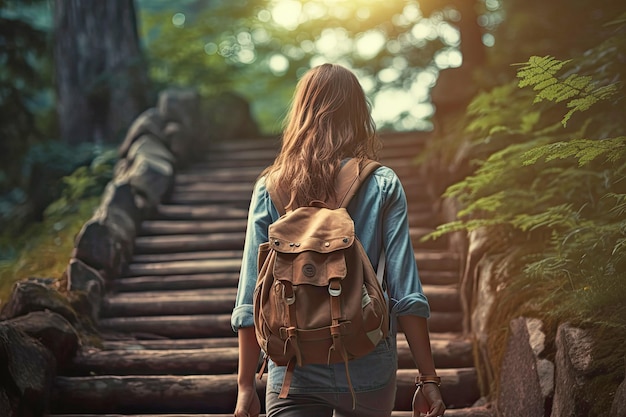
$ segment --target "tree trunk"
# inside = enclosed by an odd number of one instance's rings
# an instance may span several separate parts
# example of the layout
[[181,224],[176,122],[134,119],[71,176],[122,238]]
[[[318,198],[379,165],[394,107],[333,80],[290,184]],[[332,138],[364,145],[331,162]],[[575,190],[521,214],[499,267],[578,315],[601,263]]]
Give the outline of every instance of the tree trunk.
[[78,0],[55,0],[55,58],[59,124],[63,140],[71,144],[86,142],[116,142],[137,115],[146,108],[148,80],[145,66],[140,49],[134,5],[133,0],[100,1]]

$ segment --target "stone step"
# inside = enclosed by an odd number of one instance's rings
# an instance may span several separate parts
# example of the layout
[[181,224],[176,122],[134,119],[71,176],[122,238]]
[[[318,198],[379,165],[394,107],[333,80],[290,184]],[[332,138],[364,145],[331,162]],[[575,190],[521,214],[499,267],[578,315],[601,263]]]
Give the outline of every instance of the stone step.
[[[60,377],[55,379],[50,402],[51,413],[95,413],[118,413],[123,414],[144,413],[229,413],[234,409],[237,387],[236,380],[237,376],[233,374],[223,375],[151,375]],[[441,392],[444,399],[451,408],[468,407],[480,398],[477,386],[477,376],[474,368],[458,368],[456,369],[443,369],[438,373],[442,378]],[[396,411],[410,410],[413,393],[415,391],[414,380],[416,370],[400,370],[397,375]],[[266,377],[256,383],[259,395],[263,395],[265,389]]]
[[[207,289],[130,292],[124,292],[106,295],[103,300],[101,312],[101,317],[122,317],[141,316],[211,314],[217,314],[230,313],[234,307],[237,289],[233,288],[215,288]],[[424,292],[428,299],[432,311],[445,312],[461,312],[460,298],[456,286],[439,286],[423,285]]]
[[[163,349],[146,349],[135,344],[117,345],[117,349],[82,348],[74,358],[66,371],[67,376],[106,375],[156,375],[160,374],[181,375],[193,375],[237,373],[238,353],[237,339],[233,337],[229,346],[215,346],[203,347],[195,345],[191,347],[180,343],[176,349],[172,349],[173,343]],[[459,339],[433,339],[431,344],[437,369],[473,367],[472,347],[470,341]],[[402,335],[398,340],[398,366],[402,369],[411,369],[415,367],[406,339]]]
[[[227,337],[233,334],[230,324],[230,313],[226,314],[205,314],[183,315],[153,316],[121,317],[105,318],[99,319],[98,326],[104,331],[109,331],[134,335],[143,335],[143,337],[189,338],[200,337]],[[449,312],[433,311],[428,321],[431,332],[462,332],[462,312]]]

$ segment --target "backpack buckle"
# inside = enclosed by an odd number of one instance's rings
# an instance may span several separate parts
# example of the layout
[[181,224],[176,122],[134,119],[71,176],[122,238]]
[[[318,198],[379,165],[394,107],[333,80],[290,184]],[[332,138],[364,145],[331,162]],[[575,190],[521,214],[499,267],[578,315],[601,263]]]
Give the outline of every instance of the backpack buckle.
[[291,292],[293,293],[289,296],[286,296],[285,293],[285,287],[286,287],[283,283],[282,285],[282,297],[287,305],[292,305],[295,301],[295,293]]
[[[342,291],[341,285],[340,283],[336,281],[332,281],[329,285],[328,287],[328,291],[330,295],[336,297],[340,295]],[[339,287],[338,288],[334,288],[334,284],[335,284]]]

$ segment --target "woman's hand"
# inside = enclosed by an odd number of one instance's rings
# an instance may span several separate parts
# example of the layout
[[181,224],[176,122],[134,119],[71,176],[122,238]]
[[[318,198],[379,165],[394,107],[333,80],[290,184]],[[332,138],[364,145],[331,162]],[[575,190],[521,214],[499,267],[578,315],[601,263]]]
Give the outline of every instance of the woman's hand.
[[424,383],[422,386],[418,387],[414,395],[413,402],[413,417],[418,417],[424,415],[427,417],[434,417],[443,416],[446,408],[441,396],[439,388],[437,384],[429,383]]
[[254,385],[250,386],[240,387],[239,386],[236,406],[234,414],[234,417],[258,417],[260,413],[260,401]]

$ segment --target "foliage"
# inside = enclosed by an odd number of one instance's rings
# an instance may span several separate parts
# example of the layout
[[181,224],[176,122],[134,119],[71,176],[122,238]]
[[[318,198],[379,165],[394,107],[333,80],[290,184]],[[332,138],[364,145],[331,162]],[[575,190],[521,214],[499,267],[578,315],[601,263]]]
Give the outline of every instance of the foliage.
[[599,101],[608,99],[616,93],[617,88],[614,83],[596,88],[593,84],[591,76],[581,76],[573,73],[563,80],[559,80],[556,75],[562,67],[572,61],[561,61],[549,56],[541,57],[534,56],[516,73],[519,79],[519,87],[533,86],[533,90],[538,92],[534,101],[535,103],[547,100],[557,103],[568,100],[567,106],[570,110],[566,113],[561,122],[565,127],[574,112],[587,110]]
[[[114,164],[117,159],[117,153],[112,150],[98,152],[95,157],[86,144],[82,156],[90,158],[89,164],[80,166],[69,175],[62,178],[62,186],[59,198],[46,207],[42,221],[28,224],[17,237],[5,228],[0,236],[0,304],[8,297],[14,282],[30,276],[60,278],[64,272],[74,244],[74,239],[87,219],[92,215],[94,210],[100,201],[100,197],[106,185],[112,178]],[[55,163],[61,162],[55,159]]]
[[[517,66],[517,80],[502,75],[508,71],[501,66],[490,69],[497,72],[468,106],[461,129],[447,134],[422,160],[454,161],[454,150],[465,149],[465,158],[473,162],[468,176],[447,187],[444,195],[462,203],[457,220],[442,225],[426,238],[435,238],[451,232],[478,230],[491,241],[486,255],[495,261],[498,296],[494,303],[487,345],[496,376],[511,319],[520,316],[540,317],[544,322],[545,329],[553,334],[558,324],[566,321],[591,329],[598,337],[598,349],[607,352],[605,374],[593,382],[596,389],[589,391],[590,415],[607,415],[611,391],[623,379],[626,330],[626,157],[623,113],[626,69],[623,64],[626,41],[624,15],[607,25],[597,23],[593,30],[577,28],[581,32],[566,39],[555,36],[546,40],[553,46],[563,45],[563,50],[576,51],[583,44],[587,49],[562,60],[542,50]],[[588,2],[578,2],[575,7],[585,4],[590,15],[609,17],[609,10]],[[497,396],[499,381],[491,377],[492,393]],[[512,30],[504,24],[501,30]],[[498,78],[500,84],[490,84]],[[519,8],[523,2],[514,2]]]
[[45,20],[39,19],[37,11],[46,7],[45,2],[41,0],[18,1],[0,0],[0,170],[0,193],[7,192],[15,185],[19,175],[19,162],[29,146],[42,139],[44,129],[48,135],[54,135],[52,95],[52,64],[48,31]]
[[[339,2],[315,1],[225,0],[206,2],[191,0],[173,7],[164,1],[143,0],[138,3],[142,30],[152,68],[151,77],[160,85],[178,84],[199,88],[206,96],[232,90],[244,96],[252,103],[255,114],[265,132],[272,133],[278,131],[296,81],[307,69],[322,62],[336,62],[356,69],[372,101],[382,91],[408,92],[415,89],[420,72],[436,73],[439,68],[432,58],[438,53],[447,53],[458,48],[458,37],[450,40],[450,33],[455,33],[454,20],[459,15],[450,7],[437,10],[422,10],[417,0]],[[419,121],[408,112],[395,120],[387,121],[396,128]],[[294,8],[289,14],[280,11],[281,6]],[[414,104],[429,99],[410,97]],[[286,14],[292,17],[289,21],[283,21]]]

